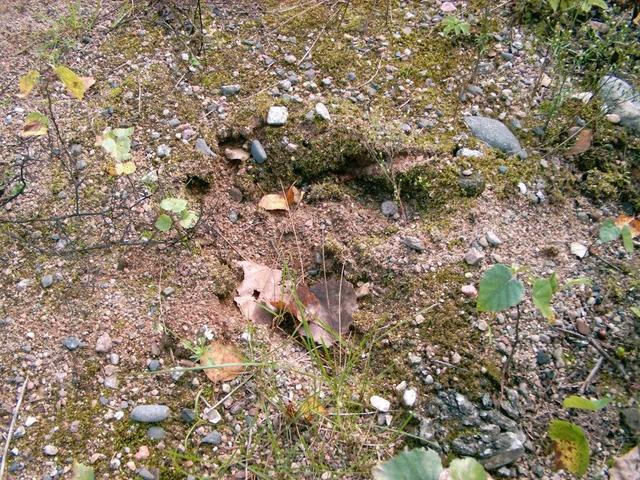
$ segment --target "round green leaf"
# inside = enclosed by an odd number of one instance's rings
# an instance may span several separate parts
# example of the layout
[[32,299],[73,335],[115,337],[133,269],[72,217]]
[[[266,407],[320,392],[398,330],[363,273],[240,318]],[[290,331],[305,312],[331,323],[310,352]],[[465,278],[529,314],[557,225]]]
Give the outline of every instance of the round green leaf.
[[556,464],[559,468],[563,468],[580,477],[586,473],[589,465],[589,459],[590,453],[587,439],[582,428],[570,422],[559,420],[552,420],[549,426],[548,433],[549,437],[553,440],[556,457]]
[[131,138],[133,131],[133,127],[125,129],[105,129],[103,132],[100,144],[104,149],[108,153],[118,162],[125,162],[131,159],[130,148],[131,150]]
[[554,313],[551,307],[551,302],[554,294],[557,290],[557,278],[555,272],[549,279],[539,278],[535,279],[532,289],[532,298],[535,305],[546,319],[551,320],[554,318]]
[[182,213],[182,211],[186,209],[187,204],[187,200],[173,197],[167,197],[161,201],[160,205],[163,210],[172,212],[178,214]]
[[155,223],[155,226],[159,231],[163,232],[167,232],[171,227],[173,222],[170,216],[169,216],[165,214],[161,214],[157,219]]
[[186,209],[181,212],[180,217],[179,223],[183,228],[188,229],[193,228],[196,224],[199,218],[196,212]]
[[524,292],[524,285],[513,274],[512,270],[504,264],[496,264],[484,273],[479,285],[479,291],[477,303],[477,311],[482,312],[489,311],[496,312],[505,310],[520,303],[522,300]]
[[73,476],[71,480],[94,480],[95,477],[93,468],[74,461],[73,468]]
[[431,449],[427,450],[423,448],[417,448],[412,450],[402,452],[386,462],[378,465],[372,470],[373,480],[437,480],[442,470],[442,465],[439,457],[437,453]]
[[487,474],[483,466],[474,459],[468,457],[461,459],[455,459],[450,463],[449,470],[450,480],[487,480]]

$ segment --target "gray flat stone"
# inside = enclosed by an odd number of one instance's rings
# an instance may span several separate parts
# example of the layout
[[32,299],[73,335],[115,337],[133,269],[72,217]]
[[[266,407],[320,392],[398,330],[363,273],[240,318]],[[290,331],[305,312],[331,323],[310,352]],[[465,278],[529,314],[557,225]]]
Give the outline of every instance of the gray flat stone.
[[170,413],[169,407],[157,404],[151,404],[149,405],[139,405],[135,407],[131,413],[131,420],[144,423],[154,423],[161,422],[167,419]]
[[474,136],[491,146],[508,154],[520,154],[523,150],[519,141],[511,131],[500,121],[486,117],[478,116],[466,116],[464,121],[471,131]]
[[198,152],[206,156],[213,157],[217,156],[215,154],[208,145],[205,139],[201,138],[197,138],[195,143],[195,147]]
[[600,82],[599,94],[605,104],[608,108],[609,112],[618,116],[620,124],[640,134],[640,93],[635,90],[630,84],[612,75],[606,75]]
[[261,143],[257,140],[253,140],[251,144],[251,155],[256,163],[260,164],[264,163],[267,159],[267,155]]
[[271,106],[268,112],[267,119],[267,124],[271,126],[282,126],[286,124],[288,117],[288,109],[283,106]]
[[238,84],[233,84],[229,85],[225,85],[221,87],[221,94],[224,96],[232,96],[236,95],[240,92],[241,86]]

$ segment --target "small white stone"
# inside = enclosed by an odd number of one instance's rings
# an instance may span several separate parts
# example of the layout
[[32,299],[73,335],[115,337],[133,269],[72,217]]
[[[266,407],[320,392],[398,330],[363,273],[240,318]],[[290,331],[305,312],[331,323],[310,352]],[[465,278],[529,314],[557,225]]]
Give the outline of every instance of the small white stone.
[[271,126],[280,126],[285,125],[288,118],[288,109],[283,106],[271,106],[268,112],[267,119],[267,124]]
[[463,286],[462,286],[461,290],[464,295],[469,297],[473,297],[477,296],[477,291],[474,285],[465,285]]
[[488,231],[485,235],[485,237],[488,243],[493,246],[498,246],[502,244],[502,242],[498,236],[493,232],[492,231]]
[[390,402],[387,400],[379,396],[375,395],[370,397],[370,403],[377,411],[385,413],[389,411],[390,407]]
[[620,115],[612,113],[613,114],[608,114],[604,117],[611,123],[617,124],[620,123],[621,119]]
[[581,259],[585,257],[588,251],[588,247],[578,242],[574,242],[570,244],[570,250],[572,254]]
[[406,381],[402,381],[400,384],[396,385],[395,390],[398,392],[403,392],[407,387],[407,383]]
[[43,449],[43,453],[48,456],[54,456],[58,454],[58,448],[52,445],[46,445]]
[[321,118],[326,121],[330,121],[331,117],[329,112],[327,108],[323,103],[320,102],[315,105],[315,113]]
[[37,422],[37,418],[33,416],[29,416],[24,423],[25,427],[29,427],[33,425]]
[[415,389],[411,388],[404,391],[402,399],[405,406],[409,407],[413,407],[415,404],[417,400],[417,392]]
[[456,365],[460,363],[462,358],[461,357],[457,352],[454,352],[452,355],[451,360],[454,365]]
[[219,412],[214,408],[208,408],[203,411],[203,418],[204,418],[210,422],[210,423],[215,424],[219,423],[222,419],[222,418]]
[[527,192],[527,187],[523,182],[519,182],[518,185],[519,190],[521,194],[526,194]]

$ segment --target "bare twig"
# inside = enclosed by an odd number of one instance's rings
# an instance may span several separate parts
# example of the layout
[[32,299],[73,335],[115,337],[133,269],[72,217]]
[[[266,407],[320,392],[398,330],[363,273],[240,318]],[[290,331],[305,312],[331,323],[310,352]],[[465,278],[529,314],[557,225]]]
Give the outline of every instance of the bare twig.
[[625,377],[627,376],[626,371],[622,365],[612,357],[609,354],[595,338],[587,337],[577,332],[562,328],[557,328],[557,330],[570,335],[574,337],[578,338],[587,342],[596,350],[608,361]]
[[9,447],[12,438],[15,425],[18,415],[24,396],[26,388],[29,379],[27,376],[21,388],[19,395],[8,430],[2,457],[2,461],[0,465],[0,480],[4,479],[4,474]]
[[582,385],[579,389],[579,393],[580,395],[584,394],[586,390],[587,390],[600,369],[604,361],[604,357],[602,355],[598,360],[595,365],[592,369]]

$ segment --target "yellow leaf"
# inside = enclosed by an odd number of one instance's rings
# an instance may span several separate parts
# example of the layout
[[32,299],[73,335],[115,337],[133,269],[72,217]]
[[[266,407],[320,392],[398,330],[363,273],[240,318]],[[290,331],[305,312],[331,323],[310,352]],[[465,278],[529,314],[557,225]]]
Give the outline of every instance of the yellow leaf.
[[19,83],[20,94],[17,95],[22,98],[23,98],[29,95],[32,90],[39,81],[40,76],[39,72],[35,70],[30,70],[27,74],[20,78]]
[[615,220],[615,225],[620,229],[628,225],[630,229],[631,233],[631,237],[634,238],[640,234],[640,219],[624,215],[619,215]]
[[317,416],[326,416],[326,410],[316,395],[311,396],[306,398],[299,407],[297,412],[297,416],[305,420],[310,423]]
[[64,84],[72,95],[77,99],[82,100],[85,92],[86,91],[85,84],[82,79],[75,74],[72,70],[65,66],[60,65],[54,68],[54,69],[59,78]]
[[269,211],[280,210],[288,211],[291,205],[299,203],[302,198],[302,194],[296,187],[292,186],[283,193],[268,194],[262,197],[259,203],[259,207]]
[[638,14],[633,21],[634,24],[638,26],[640,26],[640,13],[638,13]]
[[204,371],[209,380],[214,383],[229,381],[235,378],[243,372],[243,365],[235,365],[243,363],[243,358],[239,351],[234,346],[225,344],[218,341],[209,344],[206,349],[205,353],[200,357],[199,362],[202,366],[226,365],[233,364],[234,365],[217,368],[207,368]]
[[133,173],[136,171],[136,167],[134,162],[130,161],[129,162],[119,163],[115,163],[115,168],[114,170],[116,175],[128,175]]

